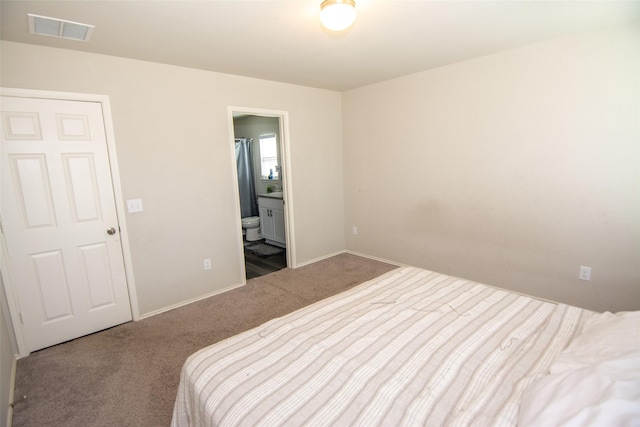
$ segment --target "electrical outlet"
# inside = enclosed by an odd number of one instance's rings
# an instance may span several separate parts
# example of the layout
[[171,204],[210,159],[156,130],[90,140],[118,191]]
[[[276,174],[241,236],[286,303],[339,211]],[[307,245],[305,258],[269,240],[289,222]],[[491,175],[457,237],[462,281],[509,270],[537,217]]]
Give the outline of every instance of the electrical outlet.
[[579,279],[581,280],[590,281],[591,277],[591,267],[584,266],[580,266],[579,275]]
[[358,230],[356,226],[353,226],[352,229],[352,233],[353,235],[357,235],[358,234]]
[[211,259],[209,258],[203,260],[204,270],[210,270],[212,267]]

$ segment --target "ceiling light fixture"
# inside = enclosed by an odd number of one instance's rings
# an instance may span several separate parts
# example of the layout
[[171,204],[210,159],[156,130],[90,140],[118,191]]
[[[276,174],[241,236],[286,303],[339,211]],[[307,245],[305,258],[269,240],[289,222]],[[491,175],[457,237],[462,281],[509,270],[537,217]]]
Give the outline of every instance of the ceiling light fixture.
[[355,20],[356,16],[355,5],[355,0],[324,0],[321,4],[320,20],[323,26],[328,29],[334,31],[341,31],[351,26]]

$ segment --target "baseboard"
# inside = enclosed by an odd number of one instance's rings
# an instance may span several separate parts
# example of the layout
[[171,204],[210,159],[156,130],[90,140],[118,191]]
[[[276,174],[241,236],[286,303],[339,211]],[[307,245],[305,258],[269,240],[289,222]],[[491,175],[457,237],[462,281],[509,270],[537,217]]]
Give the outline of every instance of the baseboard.
[[399,267],[403,267],[408,266],[407,264],[399,263],[399,262],[373,256],[353,251],[347,250],[343,252],[353,255],[385,263],[398,266]]
[[298,264],[295,268],[298,268],[318,262],[341,254],[345,253],[369,259],[394,265],[400,266],[407,266],[406,264],[398,263],[400,262],[385,259],[353,251],[349,250],[342,250],[320,257]]
[[241,284],[234,285],[194,298],[185,301],[150,312],[145,314],[141,316],[138,320],[140,320],[154,316],[177,308],[199,301],[207,298],[227,292],[246,285],[243,283],[239,283]]
[[342,250],[320,257],[307,261],[297,264],[296,268],[304,267],[304,266],[312,264],[329,258],[342,254],[346,252],[345,250]]
[[[224,293],[243,286],[245,285],[242,283],[240,284],[234,285],[188,300],[166,307],[141,315],[138,320],[140,320],[154,316],[189,304],[217,295]],[[348,250],[341,250],[301,263],[297,264],[296,268],[302,267],[345,253],[377,261],[399,266],[404,266],[406,265],[397,262]]]

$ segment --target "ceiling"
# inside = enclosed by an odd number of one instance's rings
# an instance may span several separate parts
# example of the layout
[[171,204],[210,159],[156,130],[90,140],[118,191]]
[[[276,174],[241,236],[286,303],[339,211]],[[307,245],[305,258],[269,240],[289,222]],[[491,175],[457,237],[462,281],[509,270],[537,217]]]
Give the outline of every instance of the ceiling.
[[[552,38],[640,21],[640,0],[545,1],[539,0],[404,1],[400,0],[356,0],[358,16],[352,28],[339,33],[331,33],[320,26],[318,19],[320,0],[299,0],[223,1],[219,0],[65,1],[1,0],[1,38],[5,40],[123,57],[341,91]],[[96,27],[89,43],[32,35],[28,32],[27,12],[92,25]]]

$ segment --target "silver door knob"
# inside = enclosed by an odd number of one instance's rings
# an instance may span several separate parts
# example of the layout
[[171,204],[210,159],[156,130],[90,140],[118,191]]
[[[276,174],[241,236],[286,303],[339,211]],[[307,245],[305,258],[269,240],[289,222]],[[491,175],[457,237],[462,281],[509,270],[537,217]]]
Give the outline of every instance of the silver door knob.
[[116,229],[114,227],[110,227],[112,228],[107,229],[107,234],[112,235],[114,235],[116,233]]

